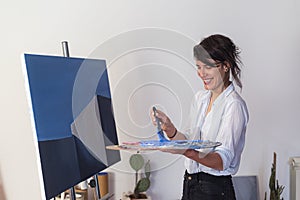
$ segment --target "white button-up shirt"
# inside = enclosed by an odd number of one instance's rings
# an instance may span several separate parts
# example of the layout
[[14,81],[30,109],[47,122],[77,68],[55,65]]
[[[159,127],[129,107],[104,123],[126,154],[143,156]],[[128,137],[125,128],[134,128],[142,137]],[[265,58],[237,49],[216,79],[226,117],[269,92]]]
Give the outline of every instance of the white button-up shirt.
[[238,170],[240,163],[241,154],[243,150],[245,142],[245,137],[246,129],[249,117],[247,107],[245,102],[240,95],[236,92],[233,84],[231,84],[220,94],[214,102],[210,111],[206,116],[206,113],[211,95],[211,91],[198,92],[191,107],[189,130],[186,134],[187,139],[198,139],[222,142],[221,146],[215,148],[214,151],[218,153],[222,159],[223,163],[223,171],[219,171],[205,166],[186,157],[185,165],[188,173],[195,173],[203,171],[210,174],[219,176],[222,175],[234,175]]

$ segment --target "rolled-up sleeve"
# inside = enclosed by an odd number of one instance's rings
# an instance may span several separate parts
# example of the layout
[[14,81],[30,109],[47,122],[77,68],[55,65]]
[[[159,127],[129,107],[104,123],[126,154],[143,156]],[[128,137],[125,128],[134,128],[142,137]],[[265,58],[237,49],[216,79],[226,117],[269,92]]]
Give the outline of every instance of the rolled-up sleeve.
[[223,144],[215,149],[215,150],[220,156],[223,162],[223,170],[229,171],[233,174],[237,172],[240,162],[240,158],[244,147],[245,141],[245,134],[248,121],[248,113],[246,105],[243,101],[233,101],[226,107],[223,114],[222,119],[216,140]]

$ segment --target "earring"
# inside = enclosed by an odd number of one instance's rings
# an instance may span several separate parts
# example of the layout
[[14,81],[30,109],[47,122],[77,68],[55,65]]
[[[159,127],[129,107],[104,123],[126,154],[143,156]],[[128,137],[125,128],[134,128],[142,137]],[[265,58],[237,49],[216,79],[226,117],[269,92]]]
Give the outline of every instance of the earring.
[[225,72],[228,72],[228,68],[225,68]]

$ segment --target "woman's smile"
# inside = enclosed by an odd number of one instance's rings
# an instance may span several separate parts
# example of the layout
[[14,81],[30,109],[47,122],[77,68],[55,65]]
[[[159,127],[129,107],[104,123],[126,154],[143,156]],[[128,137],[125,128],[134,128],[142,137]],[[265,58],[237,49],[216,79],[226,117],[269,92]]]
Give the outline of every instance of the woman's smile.
[[212,78],[207,78],[209,79],[203,79],[203,81],[205,85],[209,85],[212,81]]

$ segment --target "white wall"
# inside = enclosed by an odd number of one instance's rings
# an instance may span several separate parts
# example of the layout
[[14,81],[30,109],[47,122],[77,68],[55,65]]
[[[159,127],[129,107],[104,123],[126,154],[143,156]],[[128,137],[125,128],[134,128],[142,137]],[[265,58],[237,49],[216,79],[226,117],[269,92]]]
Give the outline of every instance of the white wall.
[[[239,175],[255,175],[259,177],[260,196],[263,197],[264,191],[268,191],[268,181],[274,150],[278,155],[278,174],[279,183],[286,186],[283,196],[287,200],[289,196],[289,184],[288,157],[300,155],[298,129],[299,131],[300,98],[299,59],[300,29],[300,4],[297,0],[277,1],[222,1],[210,0],[170,1],[149,0],[141,1],[136,0],[120,1],[115,0],[107,1],[37,1],[30,0],[17,2],[7,1],[1,5],[0,19],[1,29],[0,37],[1,95],[1,117],[0,168],[7,199],[22,199],[26,195],[32,199],[41,199],[37,160],[30,123],[21,67],[20,54],[26,52],[54,55],[62,55],[60,41],[68,40],[70,44],[70,52],[73,57],[88,57],[105,41],[124,32],[139,28],[150,27],[158,27],[164,29],[173,30],[187,36],[196,41],[200,41],[203,37],[213,33],[222,33],[230,36],[242,48],[243,72],[243,78],[244,88],[242,94],[247,101],[250,113],[250,120],[246,145],[243,155]],[[181,177],[183,172],[182,161],[177,160],[172,164],[153,173],[153,185],[150,192],[155,199],[175,199],[181,193],[176,190],[181,188]],[[126,173],[114,170],[115,192],[119,194],[132,188],[131,181],[127,184],[122,181],[127,181]],[[169,111],[175,122],[180,127],[181,120],[177,113],[181,111],[176,102],[171,103],[161,98],[159,104]],[[125,69],[116,62],[111,66],[112,76],[112,84],[114,87]],[[146,123],[147,129],[154,131],[141,116],[145,116],[143,112],[133,112],[132,117],[142,123]],[[132,57],[127,58],[128,70],[148,57],[144,54],[131,66]],[[175,66],[174,70],[178,74],[185,74],[180,66]],[[191,74],[192,89],[198,87],[197,82]],[[163,159],[156,161],[152,159],[154,168]],[[166,61],[161,57],[157,56],[159,61]],[[112,53],[118,49],[111,49]]]

